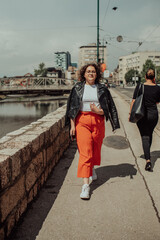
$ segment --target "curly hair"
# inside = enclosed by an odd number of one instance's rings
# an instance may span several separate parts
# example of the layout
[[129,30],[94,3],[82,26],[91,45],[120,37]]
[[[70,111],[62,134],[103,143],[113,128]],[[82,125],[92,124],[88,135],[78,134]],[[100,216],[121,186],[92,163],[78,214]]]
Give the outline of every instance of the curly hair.
[[89,63],[91,64],[87,64],[83,66],[82,67],[80,70],[79,80],[82,82],[85,82],[86,80],[84,76],[87,68],[90,66],[94,67],[96,71],[96,78],[95,83],[99,83],[102,76],[101,77],[101,73],[100,66],[94,63]]
[[154,80],[155,76],[155,71],[153,69],[149,69],[146,73],[146,77],[147,79]]

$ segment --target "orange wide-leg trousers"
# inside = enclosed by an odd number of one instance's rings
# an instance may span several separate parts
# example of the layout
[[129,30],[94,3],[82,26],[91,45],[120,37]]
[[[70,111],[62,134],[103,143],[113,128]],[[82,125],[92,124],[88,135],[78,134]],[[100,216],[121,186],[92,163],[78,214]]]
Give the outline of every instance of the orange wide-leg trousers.
[[80,112],[77,117],[76,120],[76,136],[77,144],[79,152],[79,161],[78,166],[77,177],[84,178],[88,178],[93,175],[92,174],[92,168],[96,165],[100,165],[101,161],[101,148],[103,140],[105,133],[105,129],[104,116],[91,112]]

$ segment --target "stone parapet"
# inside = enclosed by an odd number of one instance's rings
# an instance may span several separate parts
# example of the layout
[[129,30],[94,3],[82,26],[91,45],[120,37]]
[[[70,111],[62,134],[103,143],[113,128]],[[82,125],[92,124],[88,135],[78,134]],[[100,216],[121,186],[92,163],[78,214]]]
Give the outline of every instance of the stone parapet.
[[2,240],[8,237],[14,227],[19,220],[21,216],[26,210],[29,203],[34,199],[56,164],[67,148],[69,144],[69,131],[68,127],[65,127],[65,116],[66,106],[62,107],[31,124],[16,131],[9,133],[4,137],[0,139],[0,224],[0,239]]

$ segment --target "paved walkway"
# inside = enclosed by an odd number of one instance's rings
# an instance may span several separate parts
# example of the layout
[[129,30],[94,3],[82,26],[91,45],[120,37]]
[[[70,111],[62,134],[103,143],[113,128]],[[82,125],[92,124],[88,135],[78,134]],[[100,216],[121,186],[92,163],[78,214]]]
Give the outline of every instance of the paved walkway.
[[160,240],[160,161],[158,161],[160,157],[160,135],[158,129],[154,132],[153,143],[151,151],[152,161],[154,167],[153,172],[148,172],[144,171],[145,161],[142,155],[142,150],[141,141],[138,130],[135,124],[127,122],[128,117],[129,107],[128,102],[114,90],[111,90],[113,96],[119,113],[121,129],[117,130],[115,134],[112,133],[110,124],[107,121],[106,128],[106,134],[102,149],[102,166],[95,168],[99,179],[91,184],[91,198],[87,201],[81,200],[79,196],[81,191],[82,181],[76,177],[78,158],[78,154],[75,143],[72,143],[62,160],[42,190],[39,198],[36,202],[32,204],[32,208],[24,220],[22,220],[27,223],[19,226],[20,231],[16,233],[12,239],[35,240],[119,240]]

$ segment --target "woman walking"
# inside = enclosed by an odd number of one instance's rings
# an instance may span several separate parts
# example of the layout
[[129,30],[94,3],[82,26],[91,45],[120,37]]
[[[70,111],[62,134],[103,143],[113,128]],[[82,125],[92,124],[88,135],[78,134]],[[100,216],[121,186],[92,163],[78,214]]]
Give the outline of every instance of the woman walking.
[[[152,167],[150,157],[150,147],[151,149],[153,131],[158,121],[158,114],[157,105],[160,101],[160,88],[159,86],[155,84],[155,73],[153,69],[149,69],[146,73],[145,77],[144,90],[144,98],[145,112],[145,116],[138,121],[137,124],[142,140],[142,143],[144,154],[146,161],[145,170],[147,171],[151,171]],[[139,89],[140,86],[138,84],[134,91],[133,98],[131,103],[130,112],[131,112],[132,107],[138,93],[138,97],[142,92],[142,87]]]
[[94,167],[96,165],[100,165],[101,161],[101,149],[102,143],[105,133],[105,128],[104,117],[111,122],[113,131],[120,127],[117,113],[116,108],[110,93],[105,84],[100,84],[101,74],[100,67],[95,64],[89,64],[82,67],[80,71],[80,81],[76,83],[72,90],[68,100],[67,106],[66,117],[66,124],[70,123],[70,137],[76,136],[77,143],[79,152],[79,161],[78,166],[77,177],[83,178],[83,182],[82,191],[79,198],[85,199],[89,199],[90,195],[89,194],[90,189],[89,184],[89,178],[96,181],[97,177]]

